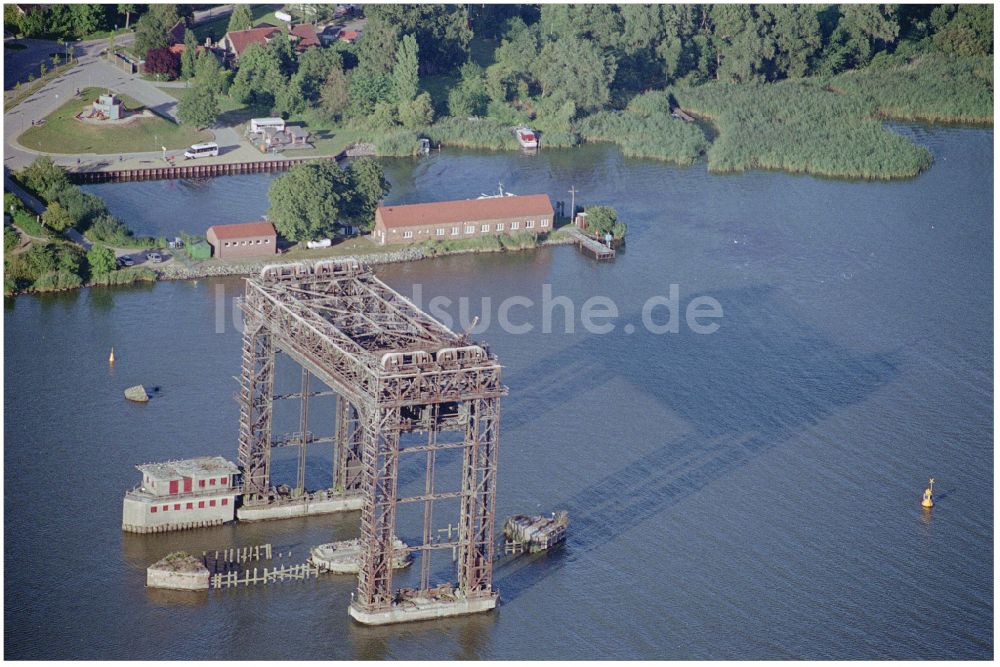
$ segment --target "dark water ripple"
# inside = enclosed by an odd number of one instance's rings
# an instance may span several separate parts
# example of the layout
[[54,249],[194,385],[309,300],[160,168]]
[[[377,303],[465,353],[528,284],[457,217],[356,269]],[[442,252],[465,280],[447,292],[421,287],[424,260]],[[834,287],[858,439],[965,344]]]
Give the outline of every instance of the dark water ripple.
[[[504,563],[495,574],[504,604],[494,615],[392,628],[363,628],[346,618],[351,578],[325,578],[309,584],[190,597],[145,591],[144,568],[172,549],[199,550],[268,541],[304,556],[309,545],[355,534],[356,514],[152,536],[121,535],[119,494],[134,483],[136,462],[217,452],[235,457],[239,336],[231,324],[215,334],[217,289],[226,304],[242,289],[236,279],[81,292],[7,301],[5,323],[5,653],[9,658],[424,658],[826,658],[991,658],[993,654],[993,247],[992,129],[895,125],[935,153],[934,167],[911,182],[854,183],[762,172],[725,176],[625,158],[603,145],[531,156],[447,152],[419,161],[387,161],[394,203],[465,197],[496,188],[563,196],[575,185],[583,202],[613,204],[630,226],[629,246],[614,264],[597,265],[567,247],[505,256],[466,256],[381,268],[380,275],[407,295],[420,283],[425,299],[438,295],[493,301],[520,294],[540,301],[542,282],[581,305],[591,295],[609,296],[622,313],[612,334],[540,333],[540,308],[516,311],[537,330],[529,335],[506,334],[493,322],[484,335],[503,362],[511,396],[504,401],[498,515],[568,509],[573,519],[568,542],[553,552]],[[171,234],[257,217],[266,210],[267,175],[212,180],[89,186],[142,233]],[[624,333],[624,323],[640,324],[644,300],[665,293],[679,283],[682,308],[693,296],[710,295],[725,308],[720,330],[713,335]],[[124,404],[120,390],[139,381],[162,389],[146,407]],[[309,484],[328,482],[330,454],[316,450],[307,463]],[[931,474],[938,479],[938,504],[930,516],[919,509],[919,494]],[[420,487],[423,463],[414,460],[401,468],[401,488]],[[274,457],[278,480],[294,478],[294,451]],[[440,457],[441,486],[455,482],[457,457]],[[402,515],[402,536],[415,535],[419,517]],[[279,382],[295,387],[295,368],[279,365]],[[105,360],[111,344],[121,361],[109,374]],[[310,414],[325,420],[331,406],[318,401]],[[444,579],[451,563],[445,557],[433,570]],[[294,408],[278,418],[292,430]]]

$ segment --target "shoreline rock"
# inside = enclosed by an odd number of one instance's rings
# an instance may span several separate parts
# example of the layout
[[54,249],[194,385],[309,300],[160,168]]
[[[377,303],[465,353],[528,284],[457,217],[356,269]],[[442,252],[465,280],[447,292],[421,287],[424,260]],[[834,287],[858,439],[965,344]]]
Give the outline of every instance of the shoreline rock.
[[149,401],[149,396],[142,384],[127,388],[124,392],[125,399],[135,402],[144,403]]

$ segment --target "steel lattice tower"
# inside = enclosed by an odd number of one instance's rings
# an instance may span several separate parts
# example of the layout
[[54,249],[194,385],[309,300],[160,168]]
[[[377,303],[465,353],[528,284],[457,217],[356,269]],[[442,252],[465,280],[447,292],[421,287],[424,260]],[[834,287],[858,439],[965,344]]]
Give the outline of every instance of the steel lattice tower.
[[[328,441],[334,442],[334,492],[363,496],[361,519],[362,559],[357,592],[349,613],[361,622],[376,624],[493,609],[498,596],[492,587],[496,479],[501,397],[505,395],[499,362],[484,346],[470,344],[373,276],[371,269],[352,259],[266,266],[258,278],[248,279],[241,305],[244,321],[239,464],[243,474],[245,504],[266,504],[274,497],[270,479],[270,447]],[[407,612],[401,611],[392,572],[397,506],[403,503],[424,504],[422,542],[406,549],[421,555],[421,589],[408,592]],[[337,397],[335,435],[326,439],[313,438],[306,428],[309,390],[310,375],[327,385]],[[297,396],[303,401],[301,432],[283,440],[271,438],[272,400]],[[281,350],[304,369],[301,395],[274,396],[275,353]],[[400,497],[397,488],[400,456],[425,456],[425,491],[419,496]],[[462,449],[461,488],[445,491],[435,489],[435,456],[443,449]],[[430,554],[437,549],[451,549],[457,560],[457,587],[444,592],[430,586]],[[458,499],[457,538],[442,541],[433,537],[434,501]],[[427,434],[418,445],[401,446],[402,434]],[[305,454],[299,454],[300,491]]]

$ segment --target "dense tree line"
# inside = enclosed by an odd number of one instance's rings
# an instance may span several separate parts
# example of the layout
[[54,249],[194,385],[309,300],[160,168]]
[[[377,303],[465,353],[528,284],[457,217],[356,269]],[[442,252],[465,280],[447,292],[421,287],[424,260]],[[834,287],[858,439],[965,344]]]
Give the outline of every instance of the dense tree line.
[[306,241],[332,236],[346,226],[355,226],[367,231],[373,227],[375,209],[389,191],[389,185],[379,164],[370,158],[361,158],[351,163],[347,169],[343,169],[334,161],[322,161],[297,165],[275,180],[269,188],[270,209],[268,215],[277,230],[284,238],[295,241]]
[[[651,89],[716,82],[750,84],[813,76],[826,76],[922,55],[988,55],[992,53],[992,7],[988,5],[596,5],[546,5],[540,6],[374,5],[364,8],[369,21],[362,39],[353,47],[342,48],[341,66],[326,74],[315,110],[335,121],[355,121],[384,134],[399,128],[415,129],[444,114],[460,119],[490,117],[506,125],[531,121],[544,132],[549,145],[573,145],[580,135],[575,126],[592,114],[610,109],[624,109],[633,97]],[[447,89],[434,100],[414,101],[414,69],[422,84],[427,78],[446,76]],[[473,62],[471,46],[475,38],[494,41],[495,49],[484,67]],[[483,128],[453,121],[448,125],[465,136],[484,135]],[[646,123],[648,130],[664,119],[657,117]]]
[[[122,284],[156,279],[154,272],[140,267],[118,270],[114,252],[110,247],[149,247],[166,245],[163,240],[146,237],[135,237],[124,223],[110,215],[103,200],[82,190],[70,182],[65,170],[54,164],[49,157],[43,155],[14,175],[17,181],[47,205],[41,219],[42,226],[27,233],[51,238],[43,242],[33,240],[27,250],[17,253],[12,252],[19,241],[17,233],[5,227],[4,290],[6,295],[26,291],[48,291],[75,288],[87,284],[101,285]],[[86,254],[80,246],[61,239],[62,233],[71,228],[82,231],[94,245]],[[26,207],[12,193],[5,193],[4,206],[17,221]]]
[[72,227],[85,234],[90,240],[117,246],[152,246],[155,240],[148,238],[136,238],[128,227],[120,220],[112,216],[101,198],[85,192],[70,181],[65,170],[58,166],[47,156],[42,156],[16,174],[18,181],[47,205],[47,209],[41,221],[52,231],[61,232]]
[[[256,114],[295,117],[321,128],[350,126],[356,135],[375,143],[380,154],[405,155],[415,152],[418,134],[456,144],[496,148],[510,146],[509,127],[530,122],[547,146],[571,146],[583,140],[615,140],[630,155],[690,162],[706,151],[707,141],[695,129],[672,122],[667,108],[645,109],[642,97],[647,91],[733,85],[761,91],[786,80],[842,81],[840,89],[871,96],[883,90],[896,90],[894,103],[867,107],[910,117],[981,119],[992,115],[992,77],[966,75],[967,71],[983,72],[993,52],[992,5],[806,5],[784,4],[703,5],[607,4],[477,5],[365,5],[366,26],[359,41],[297,51],[286,33],[280,33],[263,45],[252,45],[241,55],[236,73],[224,71],[213,57],[197,54],[190,30],[183,57],[176,62],[164,55],[168,30],[190,6],[157,5],[99,6],[101,17],[134,18],[136,52],[153,55],[152,66],[194,81],[177,110],[183,122],[209,127],[219,114],[219,96],[227,95]],[[913,86],[902,85],[899,67],[913,63],[943,76],[950,84],[925,84],[922,102]],[[252,26],[251,8],[239,5],[229,19],[230,30]],[[804,94],[811,103],[821,103],[811,87],[785,86],[776,90],[783,95]],[[89,11],[66,5],[45,8],[46,16]],[[318,16],[331,16],[333,5],[315,5],[311,10]],[[920,161],[910,154],[904,172]]]
[[173,20],[167,28],[171,27],[181,17],[190,17],[194,6],[158,4],[150,5],[128,4],[92,4],[47,4],[21,5],[28,10],[23,12],[14,4],[4,4],[4,21],[6,29],[23,37],[68,40],[84,38],[99,32],[132,27],[136,18],[148,14],[173,15]]

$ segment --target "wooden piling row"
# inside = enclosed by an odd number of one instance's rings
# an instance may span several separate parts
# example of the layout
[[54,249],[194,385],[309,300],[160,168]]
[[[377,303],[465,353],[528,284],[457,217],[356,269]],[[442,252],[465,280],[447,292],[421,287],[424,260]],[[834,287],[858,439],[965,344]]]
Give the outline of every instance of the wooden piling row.
[[[213,572],[229,572],[238,568],[244,563],[251,561],[272,559],[272,544],[268,544],[240,547],[230,547],[211,552],[203,551],[202,558],[203,564]],[[278,557],[282,557],[279,552]]]
[[227,588],[260,584],[279,583],[295,580],[302,581],[317,577],[319,573],[319,568],[308,563],[284,566],[276,568],[263,568],[263,572],[258,576],[258,568],[254,568],[252,572],[248,569],[241,576],[238,572],[217,573],[212,576],[211,582],[214,589]]
[[[272,546],[269,542],[268,544],[240,547],[231,547],[221,550],[223,560],[227,560],[233,562],[244,562],[248,560],[257,560],[261,559],[263,553],[263,559],[271,559],[272,555]],[[214,550],[214,559],[219,559],[220,550]],[[207,556],[208,551],[203,551],[203,556]]]

